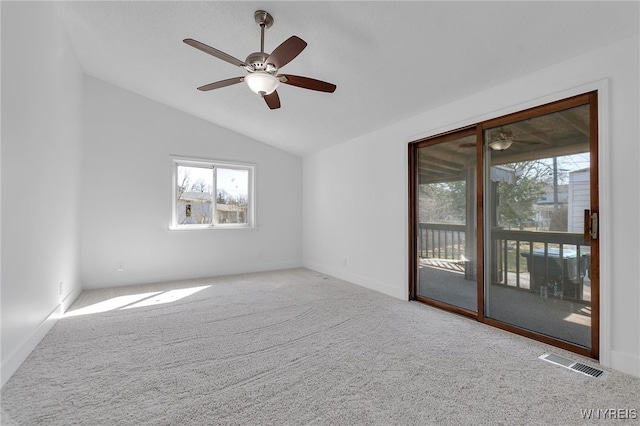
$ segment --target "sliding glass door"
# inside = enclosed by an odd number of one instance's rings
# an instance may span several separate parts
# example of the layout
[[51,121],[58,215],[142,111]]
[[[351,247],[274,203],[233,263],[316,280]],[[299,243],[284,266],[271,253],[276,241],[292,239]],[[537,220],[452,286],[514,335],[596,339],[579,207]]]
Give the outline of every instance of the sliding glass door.
[[410,298],[475,318],[483,322],[595,358],[599,356],[599,250],[597,230],[598,199],[597,172],[597,93],[589,93],[483,122],[468,128],[410,143]]
[[528,118],[512,117],[493,126],[489,122],[484,131],[485,157],[484,170],[485,240],[484,317],[524,330],[589,349],[593,346],[593,323],[592,246],[598,242],[589,235],[585,240],[585,211],[589,217],[593,204],[591,191],[592,171],[590,103],[583,103],[575,106],[560,105],[558,110],[546,113],[530,112]]
[[477,310],[476,199],[476,156],[477,146],[475,129],[445,136],[420,145],[417,149],[417,241],[418,247],[416,255],[417,270],[417,298],[435,303],[443,303],[472,312]]

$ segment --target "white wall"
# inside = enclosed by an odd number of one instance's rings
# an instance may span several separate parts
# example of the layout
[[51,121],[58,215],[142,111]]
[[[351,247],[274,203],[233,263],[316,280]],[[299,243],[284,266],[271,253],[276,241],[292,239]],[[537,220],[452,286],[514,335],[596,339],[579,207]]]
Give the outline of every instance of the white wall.
[[307,157],[303,161],[303,242],[305,266],[404,299],[408,297],[408,183],[407,146],[409,141],[593,89],[600,89],[601,125],[600,173],[602,266],[601,363],[640,377],[640,314],[637,264],[640,259],[639,193],[631,190],[640,183],[638,163],[639,159],[639,39],[634,37],[578,57],[430,111]]
[[[91,77],[85,77],[85,136],[81,209],[82,223],[82,277],[85,288],[91,288],[294,267],[302,266],[301,212],[302,198],[302,162],[300,158]],[[257,163],[257,229],[180,231],[169,230],[171,214],[171,155],[231,161]],[[116,270],[117,261],[125,264],[122,273]]]
[[2,129],[1,192],[2,214],[1,295],[1,336],[2,386],[55,322],[59,314],[81,291],[79,260],[80,229],[79,210],[79,190],[82,132],[82,74],[74,52],[57,18],[54,5],[49,3],[21,3],[1,2],[2,20]]

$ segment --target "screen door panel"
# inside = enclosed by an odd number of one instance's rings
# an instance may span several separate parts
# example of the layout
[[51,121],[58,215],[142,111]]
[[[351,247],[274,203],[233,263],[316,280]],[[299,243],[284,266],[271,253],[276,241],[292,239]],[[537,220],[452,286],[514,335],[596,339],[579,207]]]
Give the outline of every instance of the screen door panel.
[[471,311],[477,311],[476,206],[476,135],[469,135],[418,148],[417,206],[418,246],[417,255],[418,273],[417,296],[444,303]]

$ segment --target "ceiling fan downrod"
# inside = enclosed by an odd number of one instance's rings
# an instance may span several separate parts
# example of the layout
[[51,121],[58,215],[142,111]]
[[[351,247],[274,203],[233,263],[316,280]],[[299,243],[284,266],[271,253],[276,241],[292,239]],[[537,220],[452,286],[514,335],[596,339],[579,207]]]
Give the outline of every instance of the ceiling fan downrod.
[[273,17],[267,12],[262,10],[258,10],[254,14],[255,21],[260,27],[261,34],[260,51],[252,53],[248,55],[245,62],[247,65],[246,69],[251,73],[258,71],[276,71],[273,69],[267,70],[267,66],[266,61],[269,55],[265,53],[264,49],[265,29],[269,28],[273,25],[274,21]]
[[254,13],[254,18],[256,22],[261,28],[261,43],[260,52],[264,54],[264,41],[265,29],[269,28],[273,25],[274,21],[273,17],[267,12],[263,10],[259,10]]

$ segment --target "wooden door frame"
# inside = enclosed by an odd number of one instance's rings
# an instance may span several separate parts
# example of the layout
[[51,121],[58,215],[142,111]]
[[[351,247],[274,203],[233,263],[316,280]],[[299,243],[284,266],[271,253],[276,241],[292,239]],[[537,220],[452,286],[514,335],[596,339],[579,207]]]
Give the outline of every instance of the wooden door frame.
[[[416,210],[417,204],[417,191],[418,187],[417,178],[417,159],[418,149],[429,146],[434,145],[467,136],[477,134],[476,125],[473,125],[454,130],[450,132],[446,132],[411,142],[408,146],[409,192],[409,285],[409,299],[417,301],[461,315],[473,318],[477,318],[477,312],[418,295],[417,291],[418,275],[417,247],[418,231],[417,227],[415,226],[417,218]],[[476,262],[480,269],[480,262]],[[482,146],[478,148],[482,151]]]
[[[484,208],[484,129],[495,127],[583,105],[589,105],[590,180],[591,213],[599,213],[598,170],[598,94],[597,90],[548,103],[480,122],[473,125],[410,142],[408,146],[409,196],[409,299],[419,301],[458,314],[474,318],[480,322],[576,353],[596,359],[600,357],[600,297],[599,238],[590,242],[591,251],[591,348],[585,347],[515,326],[484,316],[485,282],[485,268],[484,231],[485,227]],[[477,162],[476,173],[477,237],[477,312],[472,311],[421,296],[417,294],[418,273],[417,246],[418,231],[417,222],[417,187],[418,171],[417,160],[419,148],[436,144],[468,135],[476,133],[476,156]]]

